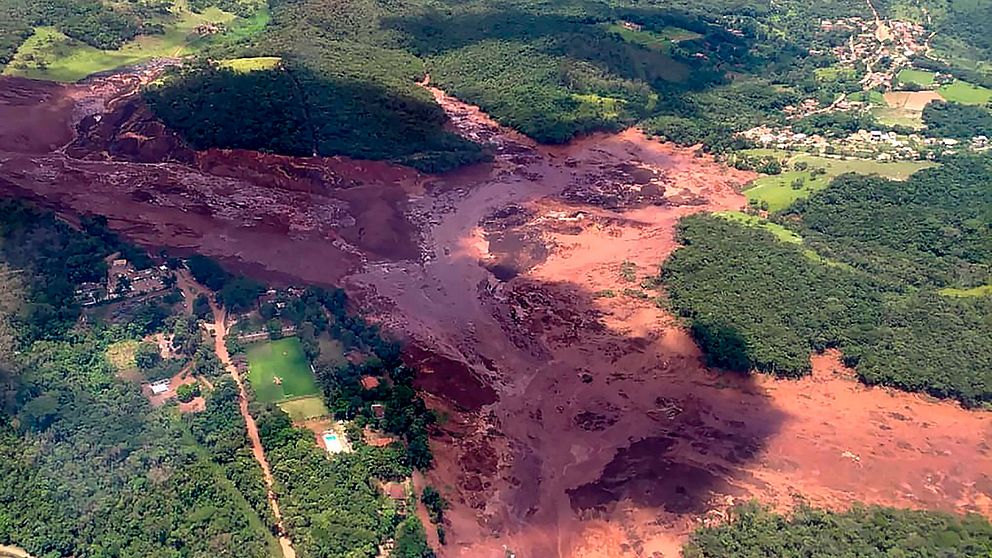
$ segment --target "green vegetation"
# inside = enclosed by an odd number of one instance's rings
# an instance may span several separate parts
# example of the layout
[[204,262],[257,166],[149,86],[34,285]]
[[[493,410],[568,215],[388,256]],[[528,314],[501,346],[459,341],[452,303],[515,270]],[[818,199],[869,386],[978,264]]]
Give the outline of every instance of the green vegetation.
[[898,85],[911,84],[922,87],[928,87],[934,84],[935,75],[933,72],[911,69],[906,68],[900,71],[896,77],[896,81]]
[[175,4],[165,3],[147,11],[147,21],[141,33],[119,42],[99,42],[87,41],[59,26],[43,25],[35,27],[32,34],[20,46],[5,70],[7,74],[60,81],[76,81],[91,74],[160,57],[175,57],[189,54],[218,41],[229,40],[227,33],[199,35],[195,30],[202,25],[220,26],[236,37],[250,21],[212,7],[206,7],[196,13],[187,9],[180,1]]
[[[832,179],[846,173],[853,173],[865,175],[876,175],[895,180],[904,180],[920,170],[931,167],[933,163],[922,161],[883,162],[857,159],[844,160],[801,154],[790,155],[786,152],[774,152],[785,161],[784,168],[791,169],[775,175],[760,177],[752,182],[747,188],[744,193],[750,202],[759,204],[771,211],[778,211],[787,207],[797,200],[808,197],[813,193],[827,187]],[[793,187],[797,180],[802,181],[799,188]]]
[[256,57],[236,58],[219,62],[220,67],[232,70],[236,72],[248,72],[260,70],[272,70],[277,68],[281,62],[281,58],[272,56]]
[[326,416],[330,414],[326,406],[323,401],[322,397],[315,396],[313,397],[300,397],[281,401],[278,405],[280,409],[284,411],[295,422],[303,421]]
[[947,102],[933,101],[924,108],[922,116],[927,128],[927,134],[936,137],[947,137],[968,140],[977,135],[992,136],[992,111],[983,107]]
[[992,285],[982,285],[968,289],[964,289],[949,287],[943,288],[938,291],[941,295],[959,297],[992,296]]
[[258,343],[248,347],[247,354],[249,365],[248,378],[258,401],[269,403],[281,401],[287,398],[313,395],[319,392],[305,355],[299,337],[288,337],[279,340]]
[[849,175],[837,178],[830,187],[798,202],[773,218],[788,230],[764,224],[741,226],[724,217],[698,216],[683,219],[678,232],[682,247],[665,263],[662,274],[674,309],[686,319],[712,365],[742,371],[757,369],[790,377],[809,372],[809,352],[838,346],[863,381],[956,398],[971,406],[992,401],[992,379],[986,373],[992,363],[992,328],[985,317],[992,309],[988,297],[942,297],[938,289],[952,286],[962,289],[989,284],[992,247],[987,215],[992,203],[986,184],[992,176],[992,163],[984,159],[951,159],[942,167],[924,170],[903,182]]
[[802,558],[813,556],[820,558],[890,558],[898,556],[936,556],[958,558],[985,556],[992,553],[992,527],[987,520],[977,515],[970,515],[962,518],[938,512],[901,510],[878,507],[857,507],[842,513],[818,510],[803,505],[788,516],[778,515],[755,504],[750,504],[733,509],[730,522],[718,526],[699,528],[684,549],[684,558]]
[[937,91],[946,101],[968,105],[985,105],[992,101],[992,89],[980,86],[976,86],[960,80],[956,80],[953,82],[943,86]]
[[52,216],[19,204],[5,202],[0,213],[0,259],[5,278],[0,298],[0,383],[6,396],[0,402],[0,544],[19,546],[35,556],[173,556],[218,554],[235,557],[272,557],[272,538],[245,498],[194,439],[180,417],[167,408],[153,409],[136,385],[118,378],[106,355],[111,355],[126,367],[147,325],[108,324],[91,319],[78,324],[79,309],[71,300],[75,285],[106,272],[104,257],[122,246],[96,220],[86,219],[85,233],[73,230]]

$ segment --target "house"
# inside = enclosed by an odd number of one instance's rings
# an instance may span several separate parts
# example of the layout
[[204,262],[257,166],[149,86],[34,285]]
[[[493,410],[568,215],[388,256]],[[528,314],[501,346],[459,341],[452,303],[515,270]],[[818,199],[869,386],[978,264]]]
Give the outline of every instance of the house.
[[376,377],[366,375],[361,377],[360,382],[361,386],[366,390],[370,390],[374,389],[379,386],[380,382]]
[[371,404],[371,410],[373,414],[376,418],[383,418],[385,413],[385,408],[383,404],[377,403]]
[[150,386],[153,395],[161,395],[169,391],[171,387],[170,383],[170,379],[166,378],[152,383]]

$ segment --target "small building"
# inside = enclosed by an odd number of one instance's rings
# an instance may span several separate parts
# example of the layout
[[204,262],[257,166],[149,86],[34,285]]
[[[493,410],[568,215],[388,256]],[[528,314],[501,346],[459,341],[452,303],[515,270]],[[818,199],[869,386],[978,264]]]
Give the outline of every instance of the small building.
[[373,414],[377,418],[383,418],[385,413],[385,408],[383,404],[379,403],[375,403],[371,405],[371,410]]
[[169,391],[171,387],[170,379],[166,378],[166,379],[159,380],[150,384],[150,388],[153,395],[161,395]]
[[366,390],[370,390],[374,389],[378,387],[380,383],[379,379],[373,376],[366,375],[361,377],[360,382],[362,388]]

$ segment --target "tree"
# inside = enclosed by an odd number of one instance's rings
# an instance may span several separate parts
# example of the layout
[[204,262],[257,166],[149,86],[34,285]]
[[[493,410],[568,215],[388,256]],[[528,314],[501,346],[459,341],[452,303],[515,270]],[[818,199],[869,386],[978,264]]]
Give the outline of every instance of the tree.
[[201,390],[198,381],[191,384],[181,384],[176,390],[178,400],[184,403],[188,403],[201,394]]
[[419,519],[415,516],[411,516],[406,519],[398,526],[395,537],[396,542],[392,555],[398,558],[434,558],[435,554],[432,549],[428,546],[425,533],[424,528]]
[[218,294],[218,298],[223,305],[235,312],[241,312],[249,309],[255,306],[258,296],[264,292],[264,286],[260,283],[251,279],[243,277],[237,277],[226,282]]
[[161,354],[157,344],[148,342],[142,342],[137,348],[135,354],[135,361],[137,366],[145,371],[153,368],[161,362]]
[[281,322],[277,319],[273,319],[266,322],[266,329],[268,333],[270,339],[278,339],[282,337],[282,333],[283,327]]
[[208,320],[212,315],[212,311],[209,299],[204,293],[200,293],[194,300],[192,308],[194,315],[198,318]]
[[449,505],[445,498],[432,486],[426,486],[423,491],[421,496],[421,500],[427,509],[433,523],[440,525],[444,523],[444,512]]

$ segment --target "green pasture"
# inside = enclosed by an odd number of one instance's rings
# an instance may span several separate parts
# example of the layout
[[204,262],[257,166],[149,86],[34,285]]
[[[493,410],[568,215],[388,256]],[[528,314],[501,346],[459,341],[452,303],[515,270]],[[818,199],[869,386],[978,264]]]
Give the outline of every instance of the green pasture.
[[[792,168],[797,162],[805,162],[808,166],[807,170],[786,170],[778,175],[764,176],[755,180],[744,192],[748,200],[767,201],[769,211],[779,211],[789,206],[796,200],[807,197],[814,192],[826,188],[834,177],[847,173],[854,173],[868,175],[876,174],[883,177],[896,180],[904,180],[917,171],[933,166],[934,163],[923,161],[905,161],[885,162],[857,159],[847,160],[835,159],[804,154],[796,154],[789,157],[785,167]],[[790,156],[787,152],[772,150],[753,150],[745,152],[760,155],[780,154]],[[814,168],[822,168],[826,170],[825,174],[813,176],[812,172]],[[798,178],[803,181],[803,186],[795,190],[792,185]]]
[[667,51],[671,43],[698,38],[700,34],[688,30],[675,27],[666,27],[659,32],[654,31],[629,29],[620,24],[610,24],[605,27],[610,32],[620,36],[626,42],[639,45],[652,50]]
[[219,63],[219,66],[227,68],[239,73],[245,73],[254,71],[276,69],[281,62],[281,57],[267,56],[265,57],[258,57],[240,58],[224,60]]
[[[138,63],[157,58],[177,57],[190,54],[207,45],[217,41],[235,40],[258,31],[266,25],[270,15],[265,8],[249,19],[242,19],[213,7],[207,8],[201,13],[193,13],[179,0],[169,15],[163,17],[161,23],[165,24],[165,33],[156,35],[140,35],[117,50],[101,50],[71,38],[52,27],[36,27],[33,34],[18,49],[13,59],[4,70],[3,74],[63,82],[74,82],[92,74]],[[206,23],[224,24],[229,30],[220,35],[200,36],[193,31],[197,26]]]
[[953,82],[943,86],[938,89],[938,93],[947,101],[963,104],[974,105],[986,105],[992,98],[992,89],[980,86],[973,85],[964,81],[956,80]]
[[[320,390],[317,385],[299,339],[295,337],[289,337],[278,340],[263,342],[251,345],[246,349],[249,369],[248,378],[259,401],[266,402],[278,402],[291,398],[318,394]],[[280,378],[279,384],[274,380]]]
[[938,291],[940,295],[956,297],[975,297],[992,296],[992,285],[984,285],[968,289],[952,288],[945,288]]
[[935,74],[932,72],[913,69],[903,69],[897,74],[896,78],[897,84],[914,84],[919,86],[926,87],[933,85],[935,77]]

